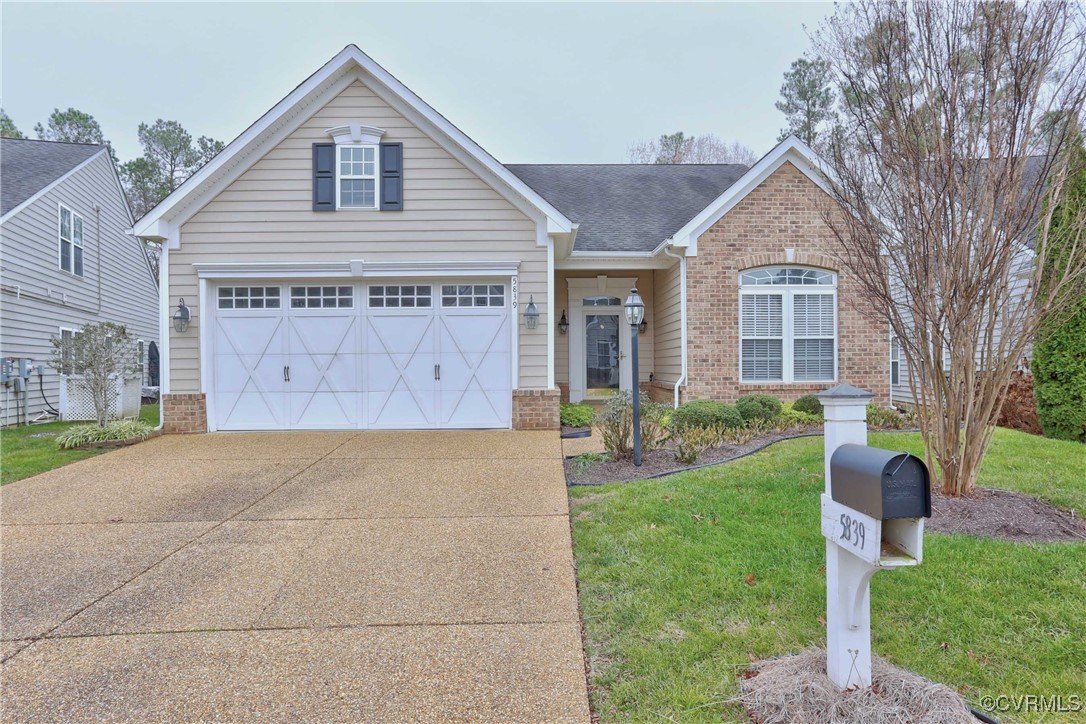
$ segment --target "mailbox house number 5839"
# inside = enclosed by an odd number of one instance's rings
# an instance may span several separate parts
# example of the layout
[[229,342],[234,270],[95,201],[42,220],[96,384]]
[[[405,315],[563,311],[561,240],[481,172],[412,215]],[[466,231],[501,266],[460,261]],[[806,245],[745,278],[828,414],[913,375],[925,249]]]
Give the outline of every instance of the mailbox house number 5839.
[[855,547],[862,550],[865,546],[866,533],[864,523],[859,520],[854,520],[851,516],[846,513],[842,513],[840,517],[841,530],[840,539],[850,542]]

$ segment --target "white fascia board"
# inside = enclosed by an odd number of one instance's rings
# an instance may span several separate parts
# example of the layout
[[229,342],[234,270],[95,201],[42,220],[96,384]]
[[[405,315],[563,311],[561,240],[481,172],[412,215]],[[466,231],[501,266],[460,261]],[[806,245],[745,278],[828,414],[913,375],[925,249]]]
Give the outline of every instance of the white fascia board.
[[306,279],[333,278],[348,279],[426,277],[510,277],[518,272],[520,262],[503,260],[487,261],[459,260],[375,261],[358,260],[341,261],[291,262],[212,262],[198,261],[191,264],[200,279]]
[[833,193],[827,173],[828,167],[811,148],[794,136],[790,136],[755,163],[742,177],[726,190],[668,240],[673,247],[686,248],[686,256],[697,256],[697,238],[733,208],[786,162],[790,162],[827,193]]
[[[532,207],[546,216],[548,228],[558,232],[569,232],[571,222],[505,167],[358,48],[350,44],[248,128],[220,153],[134,225],[133,234],[155,238],[151,232],[156,222],[166,220],[178,227],[262,155],[254,152],[278,142],[303,122],[307,116],[301,112],[334,87],[336,94],[355,80],[375,81],[372,90],[387,101],[392,96],[398,99],[433,130],[441,132],[435,140],[441,142],[441,134],[452,141],[474,165],[530,203]],[[363,79],[350,71],[360,69],[369,77]],[[253,159],[248,165],[242,162],[247,158]]]
[[556,260],[554,268],[565,270],[614,270],[667,268],[673,264],[667,257],[658,256],[650,257],[642,256],[628,257],[604,256],[572,256],[563,260]]
[[0,218],[0,223],[9,219],[42,197],[75,174],[88,166],[103,154],[108,153],[108,149],[104,148],[56,179],[10,210]]

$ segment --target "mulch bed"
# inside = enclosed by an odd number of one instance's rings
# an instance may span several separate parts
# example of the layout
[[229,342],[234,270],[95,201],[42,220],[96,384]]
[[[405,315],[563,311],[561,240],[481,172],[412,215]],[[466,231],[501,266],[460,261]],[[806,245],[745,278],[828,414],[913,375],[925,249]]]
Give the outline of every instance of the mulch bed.
[[[932,517],[926,523],[927,530],[945,533],[965,534],[1021,542],[1086,542],[1086,520],[1026,494],[979,487],[972,495],[962,498],[945,497],[936,487],[932,494]],[[571,458],[565,460],[566,481],[570,485],[596,485],[653,478],[727,462],[749,455],[781,440],[823,434],[820,427],[786,433],[772,433],[758,437],[744,445],[726,445],[706,451],[694,466],[684,467],[675,460],[673,447],[667,446],[643,455],[643,466],[637,467],[629,460],[594,462],[581,472]]]
[[956,498],[944,496],[938,489],[932,489],[932,517],[926,524],[926,529],[946,533],[959,533],[1022,542],[1039,542],[1086,541],[1086,521],[1026,494],[978,487],[970,496]]

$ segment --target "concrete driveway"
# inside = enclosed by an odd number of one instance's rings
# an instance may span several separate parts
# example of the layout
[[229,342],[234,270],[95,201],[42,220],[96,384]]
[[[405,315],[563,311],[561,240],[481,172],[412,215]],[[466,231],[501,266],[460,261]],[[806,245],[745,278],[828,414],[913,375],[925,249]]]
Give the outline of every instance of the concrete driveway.
[[2,696],[3,719],[246,720],[250,719],[586,721],[589,717],[560,443],[556,432],[368,432],[364,433],[265,433],[162,437],[6,486],[0,492]]

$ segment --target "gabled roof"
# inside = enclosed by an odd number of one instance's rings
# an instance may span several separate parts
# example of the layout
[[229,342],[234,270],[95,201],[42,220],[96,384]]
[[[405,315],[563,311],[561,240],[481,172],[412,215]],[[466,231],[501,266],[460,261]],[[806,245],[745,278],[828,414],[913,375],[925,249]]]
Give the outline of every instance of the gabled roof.
[[79,144],[37,140],[2,138],[0,142],[0,216],[6,216],[13,210],[32,199],[61,179],[99,154],[107,151],[106,146],[94,144]]
[[569,233],[572,229],[572,223],[551,204],[356,46],[348,45],[229,144],[226,148],[135,224],[132,232],[137,236],[165,239],[212,198],[317,110],[327,94],[338,92],[359,78],[372,90],[396,107],[465,165],[488,181],[515,205],[534,210],[536,215],[546,218],[549,233]]
[[831,174],[828,167],[810,147],[794,136],[789,136],[753,165],[747,172],[671,236],[669,240],[673,246],[688,248],[687,255],[697,255],[697,238],[727,213],[785,163],[791,163],[801,172],[827,193],[831,191]]
[[537,191],[578,226],[573,252],[596,252],[605,254],[617,252],[652,253],[667,239],[746,173],[747,166],[739,164],[692,164],[670,165],[644,164],[589,164],[529,165],[515,164],[505,166]]

